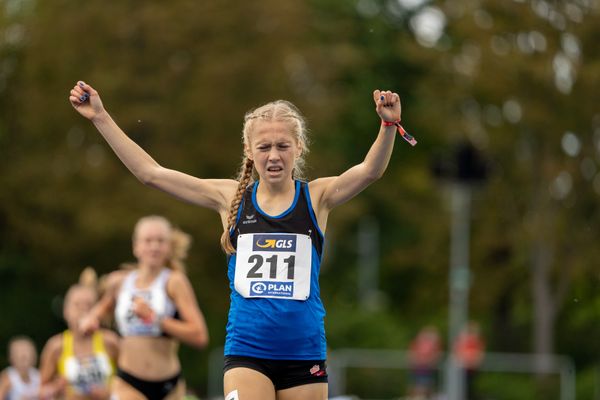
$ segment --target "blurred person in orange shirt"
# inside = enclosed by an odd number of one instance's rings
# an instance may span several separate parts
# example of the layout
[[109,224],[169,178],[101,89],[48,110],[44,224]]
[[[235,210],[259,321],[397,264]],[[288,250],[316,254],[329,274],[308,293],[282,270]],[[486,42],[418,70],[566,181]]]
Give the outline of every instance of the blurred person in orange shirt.
[[465,370],[467,400],[472,400],[476,399],[474,387],[474,382],[476,373],[480,366],[485,354],[485,343],[481,337],[479,324],[471,320],[458,336],[453,348],[454,354],[459,364]]
[[435,376],[438,364],[441,354],[441,346],[439,333],[436,327],[432,326],[424,326],[410,344],[409,351],[410,372],[411,384],[409,391],[409,397],[412,399],[428,399],[435,392]]

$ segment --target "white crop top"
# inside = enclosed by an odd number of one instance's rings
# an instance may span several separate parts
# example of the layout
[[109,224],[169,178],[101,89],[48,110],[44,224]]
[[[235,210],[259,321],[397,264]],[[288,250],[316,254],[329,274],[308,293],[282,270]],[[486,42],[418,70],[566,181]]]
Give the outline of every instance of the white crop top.
[[[154,281],[146,288],[138,288],[134,285],[138,276],[137,271],[133,271],[126,276],[122,284],[116,303],[115,314],[118,330],[121,336],[162,336],[163,332],[161,330],[159,321],[161,317],[174,317],[176,313],[176,307],[167,294],[166,285],[172,270],[164,267]],[[134,299],[138,296],[147,303],[154,312],[157,317],[151,322],[145,322],[141,319],[137,317],[133,311]]]
[[16,369],[10,366],[7,371],[11,387],[6,400],[33,400],[39,398],[40,378],[38,370],[34,368],[30,368],[28,372],[29,378],[29,382],[24,382]]

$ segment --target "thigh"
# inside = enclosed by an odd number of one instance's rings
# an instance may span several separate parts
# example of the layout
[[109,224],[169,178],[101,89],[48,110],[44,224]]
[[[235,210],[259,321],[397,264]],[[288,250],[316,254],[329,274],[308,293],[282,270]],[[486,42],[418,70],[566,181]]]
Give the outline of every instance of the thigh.
[[290,388],[277,391],[277,400],[326,400],[328,395],[328,383],[311,383],[313,384],[308,384],[297,386]]
[[169,393],[164,399],[165,400],[179,400],[184,398],[185,397],[186,389],[186,385],[184,380],[182,376],[177,383],[177,384]]
[[147,400],[145,396],[126,382],[121,379],[117,376],[114,376],[112,383],[112,394],[119,400]]
[[[224,375],[224,392],[226,400],[275,400],[275,390],[272,382],[267,376],[253,369],[241,367],[236,367],[226,371]],[[234,391],[237,391],[237,397],[233,396]]]

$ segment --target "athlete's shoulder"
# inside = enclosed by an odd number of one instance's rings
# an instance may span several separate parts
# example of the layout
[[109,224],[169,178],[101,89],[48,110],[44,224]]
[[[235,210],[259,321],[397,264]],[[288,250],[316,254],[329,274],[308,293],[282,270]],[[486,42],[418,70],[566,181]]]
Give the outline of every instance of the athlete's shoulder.
[[118,289],[121,285],[125,279],[133,270],[131,269],[121,269],[110,272],[107,276],[105,285],[107,290],[111,290]]
[[170,296],[175,293],[182,288],[191,285],[190,281],[186,274],[182,271],[172,270],[167,281],[167,291]]
[[309,182],[308,183],[308,187],[313,205],[318,204],[323,195],[327,189],[330,185],[337,177],[333,176],[329,177],[324,177],[318,178]]
[[1,372],[0,370],[0,382],[5,381],[3,380],[9,379],[9,376],[8,376],[10,369],[10,367],[6,367],[8,368],[4,368]]
[[309,182],[308,183],[309,190],[316,193],[323,192],[336,178],[335,176],[332,176],[328,177],[323,177],[315,179]]
[[54,357],[58,358],[58,357],[62,351],[63,347],[63,338],[64,332],[56,334],[49,338],[46,343],[44,347],[43,352],[48,354]]
[[11,382],[9,374],[10,368],[6,368],[1,371],[0,372],[0,393],[6,393],[11,390]]

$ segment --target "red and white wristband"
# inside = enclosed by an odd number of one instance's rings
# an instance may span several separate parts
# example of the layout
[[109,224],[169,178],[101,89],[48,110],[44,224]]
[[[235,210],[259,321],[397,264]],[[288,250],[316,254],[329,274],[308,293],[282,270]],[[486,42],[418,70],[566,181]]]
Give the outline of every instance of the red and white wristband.
[[414,137],[407,133],[400,123],[400,120],[399,120],[392,122],[382,120],[382,125],[385,126],[396,126],[399,134],[400,134],[402,138],[408,142],[411,146],[415,146],[417,143],[416,139]]

